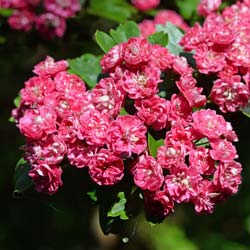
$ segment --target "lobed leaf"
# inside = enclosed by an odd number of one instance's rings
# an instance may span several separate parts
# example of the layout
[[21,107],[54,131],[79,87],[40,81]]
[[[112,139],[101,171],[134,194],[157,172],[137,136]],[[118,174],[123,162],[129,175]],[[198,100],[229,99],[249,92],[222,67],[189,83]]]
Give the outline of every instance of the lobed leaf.
[[157,151],[157,150],[160,146],[164,145],[164,140],[162,139],[156,140],[149,132],[148,134],[148,146],[150,154],[151,155],[154,157],[156,157]]
[[164,47],[166,47],[168,43],[168,35],[166,33],[162,32],[157,32],[153,34],[148,37],[147,40],[152,44],[158,44]]
[[120,24],[115,30],[113,29],[110,30],[110,34],[117,44],[128,41],[129,38],[133,37],[137,37],[141,34],[140,33],[138,26],[135,22],[131,21],[129,21],[123,24]]
[[100,77],[101,72],[100,61],[100,57],[97,57],[91,54],[85,54],[80,57],[73,59],[68,59],[69,64],[70,68],[69,72],[77,75],[85,81],[89,88],[92,88],[97,84],[98,80],[99,75]]
[[168,36],[168,43],[166,47],[168,48],[170,52],[176,55],[178,55],[183,51],[182,47],[178,44],[181,39],[183,35],[183,34],[176,26],[169,22],[167,22],[165,26],[163,25],[157,25],[156,27],[156,31],[159,32],[163,32],[167,34]]
[[116,43],[113,38],[108,35],[107,33],[97,30],[95,34],[96,41],[97,43],[100,47],[105,53],[109,51],[112,47],[116,45]]

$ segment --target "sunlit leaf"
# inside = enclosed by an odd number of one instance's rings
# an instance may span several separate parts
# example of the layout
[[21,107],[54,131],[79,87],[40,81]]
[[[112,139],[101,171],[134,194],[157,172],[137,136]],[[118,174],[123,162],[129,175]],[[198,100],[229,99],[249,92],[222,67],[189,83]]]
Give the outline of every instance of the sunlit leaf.
[[95,37],[97,42],[100,47],[105,53],[109,51],[112,47],[116,45],[116,44],[112,37],[111,37],[107,34],[104,32],[98,30],[97,32],[96,30]]
[[120,219],[125,220],[129,219],[128,218],[128,216],[126,214],[125,207],[127,200],[125,196],[124,192],[119,192],[117,195],[118,201],[114,203],[111,209],[108,213],[108,216],[111,217],[120,217]]
[[164,140],[162,139],[157,140],[155,139],[154,138],[149,132],[148,134],[148,146],[150,154],[154,157],[156,157],[157,151],[158,148],[164,144]]
[[152,44],[158,44],[164,47],[166,47],[168,43],[168,35],[166,33],[162,32],[157,32],[153,34],[146,39]]
[[129,21],[123,24],[120,24],[115,30],[113,29],[110,30],[110,34],[113,38],[118,44],[124,42],[126,42],[129,38],[133,37],[137,37],[141,34],[140,33],[138,26],[135,22],[131,21]]
[[91,54],[85,54],[80,57],[74,59],[70,59],[68,60],[70,67],[70,73],[73,73],[77,75],[83,79],[90,88],[92,88],[97,84],[99,75],[101,74],[100,59],[100,58],[95,56]]
[[156,31],[159,32],[163,32],[167,34],[168,36],[168,42],[167,47],[171,53],[178,55],[183,51],[182,47],[178,44],[183,35],[183,34],[176,26],[169,22],[168,21],[166,25],[157,25],[156,27]]

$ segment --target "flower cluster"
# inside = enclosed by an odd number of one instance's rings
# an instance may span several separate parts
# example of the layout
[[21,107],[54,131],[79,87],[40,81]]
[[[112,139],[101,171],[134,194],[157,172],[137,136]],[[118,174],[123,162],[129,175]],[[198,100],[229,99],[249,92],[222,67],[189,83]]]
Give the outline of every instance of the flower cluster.
[[[12,112],[21,133],[26,137],[25,158],[31,165],[30,176],[34,182],[36,190],[54,194],[62,184],[61,178],[62,170],[60,165],[63,160],[78,168],[88,168],[91,179],[100,186],[112,186],[121,181],[124,175],[130,175],[136,187],[143,193],[147,214],[163,218],[173,211],[176,203],[193,203],[197,213],[211,213],[216,202],[236,193],[241,182],[241,164],[235,161],[238,156],[232,142],[238,141],[230,123],[225,121],[224,117],[209,109],[203,109],[206,104],[206,96],[202,94],[203,89],[196,86],[196,80],[193,76],[193,71],[184,57],[173,55],[166,48],[151,44],[144,38],[134,37],[113,47],[101,59],[102,72],[106,74],[93,89],[87,90],[84,82],[75,75],[67,73],[68,64],[64,60],[56,62],[50,57],[36,65],[33,72],[37,75],[25,82],[25,87],[20,91],[21,99],[20,106]],[[146,138],[161,134],[164,141],[154,156]],[[170,99],[158,96],[159,91],[168,88],[172,92]]]
[[142,37],[147,37],[150,35],[151,35],[156,32],[156,26],[160,24],[165,26],[166,22],[169,22],[173,24],[183,30],[186,31],[189,27],[188,25],[184,20],[178,13],[173,10],[162,10],[158,12],[153,20],[147,19],[143,20],[140,24],[139,22],[139,27],[141,34]]
[[79,0],[43,0],[45,1],[37,0],[0,0],[0,8],[10,8],[14,10],[12,15],[8,19],[9,26],[13,29],[17,30],[21,30],[27,32],[34,28],[38,31],[40,35],[46,38],[62,37],[64,35],[66,28],[66,19],[74,16],[81,8]]
[[160,4],[160,0],[131,0],[132,5],[134,5],[138,10],[143,11],[149,10],[154,8],[158,6]]
[[250,49],[249,45],[250,37],[249,27],[250,5],[249,1],[239,1],[235,4],[224,9],[221,14],[212,12],[219,6],[220,1],[201,1],[198,11],[202,14],[207,16],[202,27],[197,23],[186,32],[180,43],[186,51],[194,51],[194,57],[198,71],[203,74],[214,74],[218,77],[214,82],[211,90],[210,97],[211,101],[218,105],[222,112],[234,112],[245,106],[248,102],[249,98],[250,74]]

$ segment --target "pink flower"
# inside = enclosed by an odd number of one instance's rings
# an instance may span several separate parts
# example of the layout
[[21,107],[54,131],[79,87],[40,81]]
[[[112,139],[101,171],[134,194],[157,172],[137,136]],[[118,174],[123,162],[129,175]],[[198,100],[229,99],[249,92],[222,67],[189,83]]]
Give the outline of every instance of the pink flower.
[[147,219],[154,221],[155,218],[158,223],[160,219],[162,221],[165,217],[174,212],[174,203],[171,197],[167,192],[166,190],[160,191],[162,190],[158,190],[155,192],[147,192],[149,191],[144,192],[144,203],[146,214]]
[[68,145],[68,148],[67,157],[71,165],[75,166],[78,168],[82,168],[91,165],[98,151],[98,147],[89,145],[83,141],[78,140],[73,143]]
[[192,198],[196,196],[195,188],[200,180],[202,179],[197,169],[193,167],[187,167],[184,163],[182,164],[177,164],[172,167],[170,171],[170,174],[165,177],[165,188],[168,192],[172,199],[178,203],[185,202],[189,202]]
[[157,151],[157,160],[162,167],[165,168],[170,168],[174,165],[184,163],[186,154],[185,147],[183,144],[178,141],[172,140],[167,140],[169,141],[165,141],[164,146],[160,146]]
[[148,63],[152,66],[159,68],[161,70],[165,70],[170,69],[174,60],[174,56],[171,54],[170,53],[167,48],[165,48],[157,44],[153,45],[152,44],[152,48],[149,62]]
[[244,107],[247,103],[249,98],[249,91],[247,86],[241,82],[241,78],[238,74],[234,76],[223,79],[217,79],[214,83],[213,87],[210,94],[211,100],[218,105],[219,105],[221,111],[224,112],[233,112],[237,111],[240,107]]
[[62,60],[58,61],[55,62],[53,58],[49,56],[48,55],[44,61],[42,61],[36,65],[35,66],[33,72],[38,75],[41,76],[53,76],[57,74],[58,72],[65,71],[68,67],[68,63],[66,60]]
[[12,29],[21,30],[28,32],[29,31],[32,29],[32,26],[34,22],[35,17],[34,13],[28,10],[24,9],[25,10],[15,10],[13,14],[8,18],[8,23]]
[[131,2],[135,7],[141,11],[144,11],[155,8],[156,7],[160,4],[160,0],[131,0]]
[[54,133],[56,130],[56,119],[57,117],[53,109],[48,107],[42,106],[37,109],[29,109],[24,112],[24,116],[20,118],[19,123],[19,128],[21,133],[27,137],[31,139],[43,139],[47,137],[50,134]]
[[171,23],[185,31],[189,28],[189,27],[182,17],[179,14],[172,10],[160,10],[155,17],[154,21],[156,24],[160,24],[165,25],[167,21],[168,22],[172,22]]
[[137,186],[144,190],[155,191],[161,188],[162,184],[163,184],[164,178],[162,168],[158,162],[153,158],[155,157],[142,155],[139,159],[139,161],[135,166],[134,177],[134,181]]
[[191,108],[192,107],[198,108],[206,105],[207,100],[206,96],[201,94],[201,93],[203,90],[203,88],[193,87],[195,88],[192,88],[183,92],[184,97],[185,97],[188,102]]
[[217,10],[221,3],[221,0],[201,0],[198,6],[198,11],[199,15],[206,16]]
[[46,39],[51,39],[55,37],[61,37],[64,35],[66,28],[66,24],[65,19],[52,13],[47,12],[49,13],[44,13],[39,16],[36,17],[35,22],[35,27],[36,29],[41,35],[43,37]]
[[78,130],[80,126],[80,124],[78,116],[73,114],[72,116],[65,117],[60,123],[58,129],[58,135],[67,143],[73,143],[77,140]]
[[191,118],[192,110],[186,99],[183,96],[174,94],[171,97],[170,105],[169,120],[173,123],[177,122],[176,121],[181,119],[182,120],[183,120],[185,124],[187,121],[191,121]]
[[192,50],[197,48],[201,43],[203,43],[207,36],[207,35],[203,30],[199,23],[195,23],[195,25],[187,30],[184,35],[181,39],[179,43],[180,45],[184,47],[185,51],[192,51]]
[[124,99],[124,95],[122,93],[117,87],[113,79],[114,78],[107,78],[101,79],[101,81],[92,89],[91,94],[91,100],[96,110],[107,113],[114,117],[116,117],[120,112],[120,110],[123,104]]
[[215,111],[208,109],[205,110],[201,110],[194,113],[193,114],[193,127],[201,134],[209,138],[210,139],[216,139],[223,135],[226,132],[227,128],[227,124],[222,115],[217,115]]
[[149,59],[151,50],[151,45],[145,38],[141,38],[133,37],[134,38],[130,38],[124,46],[124,58],[125,62],[129,65],[135,65],[140,64],[145,62]]
[[51,195],[57,192],[58,188],[63,185],[61,178],[62,170],[59,166],[55,165],[48,166],[50,165],[47,164],[38,164],[40,165],[35,165],[33,169],[30,170],[29,175],[32,179],[34,183],[36,191],[39,192],[43,192],[47,193]]
[[54,79],[56,90],[64,95],[66,99],[77,99],[81,98],[86,89],[85,83],[77,76],[73,74],[69,74],[65,71],[64,71],[57,73],[57,74]]
[[232,161],[233,160],[238,157],[235,147],[232,144],[232,143],[226,140],[218,140],[210,143],[212,148],[212,150],[210,150],[210,154],[211,156],[214,160],[218,160],[224,162]]
[[112,118],[109,114],[105,113],[100,113],[99,111],[95,110],[91,110],[84,112],[80,117],[80,121],[79,136],[78,134],[79,139],[85,139],[86,141],[89,145],[100,146],[104,146],[106,142],[107,138],[107,135]]
[[82,8],[81,7],[79,0],[45,0],[44,2],[44,6],[46,10],[64,18],[73,17],[76,13],[78,11]]
[[120,81],[120,83],[122,86],[125,92],[127,92],[129,97],[133,99],[143,98],[152,96],[156,94],[158,90],[158,84],[162,81],[160,78],[161,71],[157,68],[156,67],[146,66],[147,67],[143,67],[141,71],[139,71],[133,72],[129,70],[125,70],[123,77]]
[[63,160],[65,153],[66,155],[67,149],[66,145],[64,142],[60,137],[54,134],[49,136],[44,140],[40,140],[32,141],[29,140],[26,146],[24,146],[25,154],[25,159],[27,159],[31,164],[35,164],[36,163],[41,164],[45,163],[49,165],[53,165],[58,164]]
[[189,156],[189,161],[190,165],[195,167],[199,172],[200,174],[211,175],[215,170],[215,162],[211,157],[209,153],[211,151],[207,148],[203,147],[199,147],[199,148],[191,150]]
[[173,66],[174,71],[181,75],[188,74],[192,74],[193,70],[189,65],[186,58],[182,56],[175,56],[174,58],[172,68]]
[[111,71],[117,66],[121,64],[123,60],[123,56],[125,44],[123,43],[116,45],[109,50],[102,58],[100,62],[101,68],[102,66],[102,71],[105,73]]
[[138,25],[140,31],[141,37],[146,38],[154,33],[155,33],[155,25],[153,20],[148,20],[146,19],[144,20],[140,23]]
[[241,183],[241,175],[242,168],[240,163],[233,161],[229,162],[220,162],[217,167],[217,169],[214,175],[214,183],[220,190],[220,191],[230,195],[234,194],[238,192],[238,187]]
[[200,72],[204,74],[208,74],[211,72],[217,72],[221,71],[226,64],[225,55],[225,54],[221,52],[217,52],[207,47],[208,46],[204,44],[196,48],[196,52],[194,56],[194,58],[196,61],[197,67]]
[[197,195],[193,200],[193,202],[195,206],[195,210],[198,214],[205,213],[212,213],[214,208],[215,202],[218,197],[220,197],[220,192],[217,191],[215,186],[212,182],[205,179],[199,182],[200,183],[196,186],[196,190],[195,190]]
[[26,105],[32,105],[36,106],[38,104],[43,104],[44,99],[46,95],[54,91],[55,85],[52,79],[51,78],[43,77],[35,77],[37,76],[30,78],[29,80],[25,82],[25,88],[21,89],[21,94],[22,102]]
[[106,149],[101,149],[97,155],[95,157],[93,161],[89,167],[89,174],[93,181],[99,185],[105,185],[110,186],[115,184],[120,181],[123,177],[124,173],[124,165],[122,159],[114,154],[114,153]]
[[142,153],[146,148],[147,144],[145,135],[147,131],[146,127],[142,124],[144,123],[136,117],[132,115],[126,115],[124,116],[118,116],[116,120],[111,123],[107,135],[107,144],[108,148],[118,154],[123,154],[121,155],[129,156],[133,153],[138,154]]
[[136,114],[145,124],[151,126],[156,130],[160,130],[166,127],[168,121],[168,117],[169,107],[168,102],[164,99],[156,95],[152,97],[147,99],[137,99],[135,102],[135,106],[138,111]]

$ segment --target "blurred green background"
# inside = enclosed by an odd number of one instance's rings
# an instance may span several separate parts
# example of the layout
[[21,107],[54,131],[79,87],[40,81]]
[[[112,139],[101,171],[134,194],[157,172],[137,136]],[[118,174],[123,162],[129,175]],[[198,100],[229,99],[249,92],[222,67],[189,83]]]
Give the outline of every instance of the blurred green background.
[[[121,229],[122,234],[118,236],[104,236],[99,229],[97,207],[91,205],[90,200],[84,195],[90,186],[86,171],[72,168],[67,169],[63,177],[64,185],[57,194],[52,197],[36,193],[31,189],[25,192],[24,196],[13,196],[13,177],[15,166],[22,153],[19,149],[24,142],[15,125],[8,122],[11,111],[14,106],[13,101],[25,80],[32,76],[32,68],[38,62],[44,59],[46,55],[50,55],[58,60],[77,57],[84,53],[101,54],[93,38],[93,34],[97,28],[105,31],[117,25],[115,22],[92,15],[87,15],[83,9],[80,17],[74,18],[68,22],[68,27],[64,38],[60,40],[44,41],[35,33],[26,34],[9,29],[4,18],[0,18],[0,101],[1,105],[0,114],[0,131],[2,140],[0,146],[1,161],[0,172],[0,250],[113,250],[117,249],[128,250],[250,250],[250,132],[249,134],[250,120],[239,113],[228,116],[239,136],[237,147],[241,162],[244,168],[243,175],[243,183],[238,194],[217,206],[214,213],[210,215],[197,216],[191,206],[177,206],[176,212],[165,220],[161,225],[151,226],[142,215],[131,222],[128,226]],[[173,1],[163,1],[161,6],[175,9],[179,6],[198,3],[194,0],[184,1],[179,0],[177,5]],[[135,19],[140,21],[141,15],[137,15]],[[187,10],[183,7],[182,12]]]

